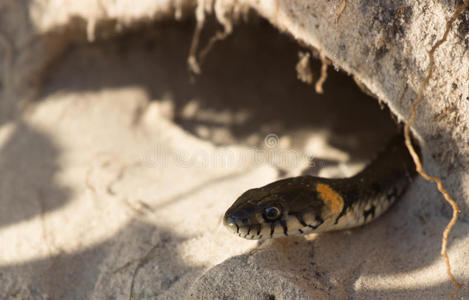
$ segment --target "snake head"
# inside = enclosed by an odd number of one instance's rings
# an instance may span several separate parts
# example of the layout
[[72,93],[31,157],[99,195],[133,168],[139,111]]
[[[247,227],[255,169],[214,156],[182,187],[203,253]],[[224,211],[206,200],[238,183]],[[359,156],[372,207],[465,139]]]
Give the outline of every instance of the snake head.
[[303,177],[299,177],[281,180],[260,188],[251,189],[242,194],[227,211],[224,216],[224,225],[231,231],[237,234],[241,237],[249,239],[260,239],[281,237],[291,235],[307,233],[313,231],[323,223],[324,210],[327,209],[322,200],[318,198],[317,192],[314,185]]

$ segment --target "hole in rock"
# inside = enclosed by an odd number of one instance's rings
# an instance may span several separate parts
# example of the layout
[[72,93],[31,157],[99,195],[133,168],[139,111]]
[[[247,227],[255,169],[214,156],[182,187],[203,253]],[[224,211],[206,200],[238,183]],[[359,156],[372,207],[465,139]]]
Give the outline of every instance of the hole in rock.
[[[218,145],[240,144],[255,147],[264,147],[269,135],[274,135],[287,148],[302,151],[322,139],[324,144],[349,154],[352,161],[368,161],[396,132],[396,125],[387,109],[381,108],[377,100],[368,96],[360,90],[350,76],[329,66],[322,96],[314,91],[314,84],[308,85],[299,80],[295,69],[300,52],[310,51],[301,47],[290,37],[277,31],[266,22],[251,17],[248,23],[242,22],[234,26],[233,33],[215,45],[204,60],[201,76],[190,75],[186,62],[194,29],[194,22],[178,23],[161,23],[143,26],[116,37],[99,40],[93,43],[79,43],[72,46],[60,60],[53,65],[45,82],[43,93],[47,94],[62,91],[80,91],[109,89],[135,86],[143,88],[154,101],[169,104],[173,121],[194,135]],[[203,47],[219,25],[208,25],[204,29],[199,48]],[[311,66],[315,81],[319,78],[321,63],[314,58]]]

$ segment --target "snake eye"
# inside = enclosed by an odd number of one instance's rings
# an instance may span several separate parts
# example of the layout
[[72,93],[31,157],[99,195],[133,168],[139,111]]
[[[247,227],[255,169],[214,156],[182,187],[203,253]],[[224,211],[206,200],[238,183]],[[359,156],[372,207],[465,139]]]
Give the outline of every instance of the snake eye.
[[279,208],[275,207],[269,207],[264,210],[264,215],[266,219],[270,220],[274,220],[278,218],[280,216],[281,212]]

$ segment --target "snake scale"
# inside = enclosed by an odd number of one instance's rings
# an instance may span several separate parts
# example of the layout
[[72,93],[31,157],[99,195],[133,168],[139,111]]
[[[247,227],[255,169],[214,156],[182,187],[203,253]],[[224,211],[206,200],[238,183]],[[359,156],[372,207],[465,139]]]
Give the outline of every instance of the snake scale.
[[352,177],[331,179],[311,176],[293,177],[273,182],[263,187],[251,189],[242,194],[227,211],[224,216],[224,224],[228,229],[241,237],[249,239],[262,239],[331,231],[356,227],[369,223],[385,212],[404,192],[416,174],[415,166],[406,146],[402,135],[396,135],[389,143],[385,149],[360,172]]

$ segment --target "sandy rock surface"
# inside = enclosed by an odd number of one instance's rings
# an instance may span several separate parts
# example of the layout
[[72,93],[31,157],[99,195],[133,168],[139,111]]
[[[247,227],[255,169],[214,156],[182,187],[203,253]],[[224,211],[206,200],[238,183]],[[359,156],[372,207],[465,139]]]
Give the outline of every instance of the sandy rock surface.
[[[0,92],[0,299],[443,299],[453,291],[440,252],[441,234],[452,213],[432,184],[418,178],[405,195],[389,212],[368,226],[353,230],[257,243],[241,239],[225,230],[220,221],[226,209],[245,190],[308,170],[310,174],[331,177],[349,176],[360,169],[397,129],[387,110],[382,110],[376,100],[364,95],[347,75],[331,70],[322,95],[315,94],[314,88],[299,81],[295,69],[300,54],[315,46],[333,61],[334,66],[356,76],[400,118],[406,118],[429,61],[426,52],[443,33],[445,22],[456,8],[447,1],[422,3],[383,1],[349,1],[337,22],[337,10],[341,1],[206,1],[167,1],[94,1],[90,0],[64,5],[63,1],[10,1],[0,3]],[[457,20],[448,40],[436,54],[436,69],[414,127],[423,142],[425,169],[441,178],[461,207],[461,218],[451,235],[448,248],[455,277],[464,283],[469,283],[469,217],[469,148],[468,11]],[[191,75],[186,64],[195,26],[196,8],[199,22],[206,12],[200,44],[202,48],[218,29],[233,30],[224,41],[217,43],[203,61],[201,75]],[[457,293],[457,299],[469,298],[467,285]],[[319,75],[320,63],[311,64],[315,81]],[[229,23],[238,16],[243,16],[238,23]]]

